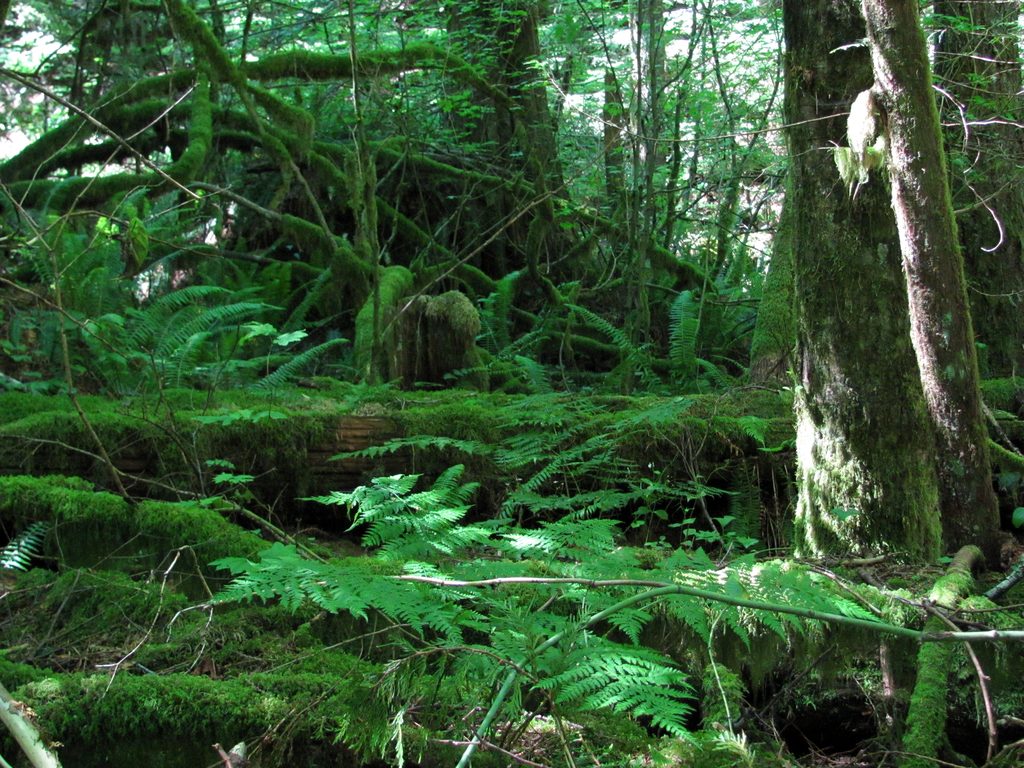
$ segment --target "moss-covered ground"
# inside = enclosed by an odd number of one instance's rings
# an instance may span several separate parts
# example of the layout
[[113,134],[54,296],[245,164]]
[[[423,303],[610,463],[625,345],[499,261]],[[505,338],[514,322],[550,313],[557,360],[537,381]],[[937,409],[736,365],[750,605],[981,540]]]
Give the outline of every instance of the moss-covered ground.
[[[187,766],[215,763],[210,744],[246,741],[258,766],[394,764],[400,747],[409,765],[454,765],[464,745],[434,730],[466,714],[459,692],[439,676],[423,700],[423,681],[408,683],[408,664],[399,666],[404,630],[375,616],[332,615],[306,605],[293,612],[276,603],[211,604],[225,576],[209,563],[222,557],[253,557],[275,538],[288,538],[325,557],[363,557],[361,546],[342,532],[348,523],[297,497],[343,489],[325,485],[341,477],[354,484],[385,467],[433,474],[454,463],[467,464],[469,479],[482,482],[472,514],[480,518],[511,508],[538,518],[559,513],[559,499],[612,490],[632,500],[605,510],[623,523],[623,546],[678,545],[701,533],[699,520],[686,532],[669,522],[680,510],[734,518],[736,539],[717,529],[711,546],[738,546],[744,536],[784,546],[790,497],[791,403],[784,394],[758,389],[688,399],[491,395],[461,391],[408,392],[316,381],[268,396],[171,390],[157,400],[117,401],[81,396],[87,416],[135,495],[127,499],[113,493],[87,432],[66,399],[13,393],[0,394],[0,529],[6,542],[35,521],[48,524],[32,570],[0,573],[0,682],[35,713],[35,722],[71,766],[119,765]],[[786,728],[817,723],[857,710],[873,712],[854,733],[872,739],[861,764],[882,764],[898,739],[916,674],[916,646],[900,639],[885,643],[883,676],[877,637],[857,630],[810,633],[785,641],[771,632],[753,632],[750,644],[722,632],[712,649],[717,666],[708,666],[708,648],[687,628],[667,618],[649,624],[643,642],[674,655],[704,683],[691,742],[668,739],[659,730],[608,711],[573,724],[576,755],[601,765],[784,766],[798,761],[774,731],[780,728],[793,751],[828,746]],[[903,601],[926,595],[942,569],[920,570],[882,562],[846,572],[869,582],[851,601],[883,606],[889,621],[920,625],[925,618]],[[952,740],[960,752],[985,729],[972,663],[958,648],[943,648],[940,661],[949,677]],[[1000,718],[1011,724],[1024,716],[1019,658],[1004,648],[983,651]],[[567,735],[542,717],[526,732],[504,737],[542,765],[563,765]],[[1010,432],[1020,411],[1016,382],[986,384],[986,398]],[[992,603],[966,597],[960,610],[1005,627],[1019,626],[1019,613],[998,613]],[[343,419],[378,420],[353,443],[338,431]],[[328,455],[355,450],[352,473],[332,472]],[[481,750],[473,765],[506,765],[509,759],[497,750]],[[0,734],[0,754],[10,758],[18,750]],[[1007,478],[1003,490],[1011,501],[1018,488]],[[1024,599],[1020,585],[1008,596],[1009,605]],[[885,601],[872,583],[888,584]]]

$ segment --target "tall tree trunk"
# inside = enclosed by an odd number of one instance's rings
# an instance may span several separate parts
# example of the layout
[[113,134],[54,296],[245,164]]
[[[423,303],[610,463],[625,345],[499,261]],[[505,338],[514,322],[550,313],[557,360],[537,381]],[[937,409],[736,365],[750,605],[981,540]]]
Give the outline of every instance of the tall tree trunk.
[[1022,82],[1018,36],[1019,2],[974,2],[962,0],[936,0],[933,6],[943,28],[937,36],[936,73],[942,80],[945,94],[951,98],[940,101],[951,163],[954,206],[959,211],[958,226],[968,282],[968,294],[975,331],[984,345],[981,369],[991,375],[1011,375],[1020,372],[1024,363],[1024,260],[1021,253],[1024,228],[1024,134],[1019,125],[1024,116],[1020,96]]
[[641,345],[650,339],[652,317],[649,286],[652,281],[652,249],[656,242],[655,226],[659,209],[656,191],[656,172],[663,162],[662,135],[665,125],[663,84],[665,76],[666,57],[665,46],[666,24],[665,8],[662,0],[639,0],[635,6],[631,22],[634,85],[630,119],[633,134],[630,201],[628,207],[628,262],[625,270],[628,310],[626,328],[634,344]]
[[992,555],[999,523],[988,458],[987,435],[982,415],[976,351],[939,124],[925,42],[919,25],[917,0],[862,0],[875,78],[875,90],[887,117],[892,202],[899,230],[911,320],[911,334],[929,412],[937,438],[937,457],[943,529],[946,547],[955,549],[968,544],[979,544]]
[[871,64],[865,49],[847,45],[865,36],[857,0],[786,0],[783,5],[786,47],[785,108],[792,165],[794,282],[798,340],[797,439],[799,495],[795,530],[797,550],[804,555],[903,552],[928,560],[938,554],[941,535],[934,461],[934,447],[909,334],[906,293],[899,260],[899,240],[884,184],[873,179],[852,199],[836,170],[830,146],[845,144],[845,116],[857,94],[872,83]]

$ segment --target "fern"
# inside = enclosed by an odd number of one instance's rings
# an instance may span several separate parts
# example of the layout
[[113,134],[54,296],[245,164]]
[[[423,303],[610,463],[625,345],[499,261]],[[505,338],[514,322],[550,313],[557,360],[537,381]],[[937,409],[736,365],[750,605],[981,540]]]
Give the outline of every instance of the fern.
[[538,682],[538,687],[552,690],[556,701],[562,704],[574,704],[581,710],[610,709],[636,716],[649,717],[653,725],[681,738],[689,738],[686,720],[692,709],[693,690],[682,673],[660,653],[640,647],[626,646],[601,639],[590,643],[588,647],[575,649],[564,657],[567,670]]
[[697,369],[697,339],[700,326],[699,306],[691,291],[683,291],[674,300],[669,311],[670,331],[669,358],[673,375],[679,380],[688,381],[695,376]]
[[353,513],[352,529],[367,526],[362,538],[363,547],[380,548],[380,556],[385,559],[415,559],[440,555],[452,556],[470,546],[486,542],[491,534],[484,526],[458,526],[469,508],[468,501],[478,486],[474,483],[458,484],[465,467],[457,465],[445,471],[428,490],[412,493],[420,475],[399,475],[375,479],[370,486],[363,486],[350,493],[338,493],[312,499],[323,503],[347,506]]
[[607,336],[612,343],[616,346],[623,357],[628,358],[635,354],[636,348],[625,332],[610,323],[606,320],[590,310],[578,305],[567,305],[569,310],[581,319],[585,324]]
[[255,389],[273,389],[281,386],[302,371],[310,366],[330,350],[347,343],[347,340],[339,338],[328,341],[315,346],[291,358],[271,373],[265,376],[255,385]]
[[517,283],[522,273],[516,270],[507,274],[495,283],[495,291],[481,302],[481,322],[482,330],[481,337],[486,348],[493,353],[499,354],[511,345],[510,322],[510,315]]
[[48,522],[38,521],[29,525],[26,529],[16,536],[0,550],[0,570],[7,569],[24,571],[28,570],[32,558],[39,555],[45,538],[51,527]]
[[[515,523],[511,517],[477,523],[465,522],[476,486],[462,482],[463,467],[454,465],[427,487],[418,475],[385,477],[348,493],[334,493],[316,500],[347,507],[373,558],[352,558],[333,563],[307,562],[291,547],[274,544],[255,563],[235,558],[218,562],[235,576],[217,600],[279,599],[293,610],[307,600],[328,612],[346,612],[363,620],[375,614],[405,628],[394,642],[402,677],[390,684],[396,710],[421,696],[429,683],[432,697],[446,690],[437,728],[463,719],[450,709],[465,700],[476,701],[502,680],[492,711],[511,719],[519,718],[528,691],[542,692],[561,713],[608,708],[685,739],[694,694],[683,671],[668,656],[640,644],[645,628],[657,617],[667,617],[694,634],[697,644],[706,646],[728,632],[749,645],[758,634],[775,633],[785,641],[816,623],[799,617],[808,613],[878,626],[873,616],[811,571],[792,563],[759,562],[749,555],[718,563],[702,549],[675,548],[659,558],[622,545],[617,521],[574,514],[569,495],[551,503],[568,513],[531,527]],[[545,504],[543,495],[531,499],[523,492],[521,504]]]
[[332,460],[342,460],[354,458],[376,458],[409,449],[416,450],[427,450],[437,452],[452,450],[473,456],[486,456],[493,452],[492,447],[478,441],[466,440],[434,435],[422,435],[391,439],[379,445],[374,445],[360,450],[339,453],[331,457]]
[[297,291],[302,297],[297,306],[292,310],[287,319],[281,326],[280,330],[284,332],[294,331],[302,328],[310,311],[322,297],[330,282],[333,275],[331,268],[325,268],[315,279],[308,284],[299,287]]

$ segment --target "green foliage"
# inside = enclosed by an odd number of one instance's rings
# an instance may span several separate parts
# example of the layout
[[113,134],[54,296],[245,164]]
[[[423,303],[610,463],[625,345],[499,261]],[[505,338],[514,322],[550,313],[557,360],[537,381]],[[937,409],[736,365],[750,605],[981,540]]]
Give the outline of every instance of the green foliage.
[[[541,707],[566,716],[587,710],[610,709],[639,719],[656,728],[685,738],[693,694],[683,671],[670,658],[641,644],[644,628],[660,615],[670,619],[705,646],[728,633],[747,643],[754,633],[772,632],[786,642],[792,633],[805,633],[807,624],[784,610],[799,608],[874,622],[871,614],[845,598],[831,594],[824,579],[792,563],[758,562],[746,555],[727,563],[713,561],[703,549],[660,549],[652,559],[643,550],[623,547],[617,522],[569,514],[528,528],[508,518],[470,524],[464,522],[473,486],[459,483],[463,468],[456,466],[443,473],[431,487],[417,491],[418,475],[381,478],[350,493],[335,493],[319,500],[348,507],[374,557],[324,563],[305,560],[292,547],[276,544],[263,552],[258,562],[233,557],[216,562],[235,576],[217,600],[278,599],[293,610],[310,601],[319,608],[366,619],[374,612],[412,633],[396,641],[417,665],[432,657],[442,666],[414,667],[428,679],[444,670],[465,701],[484,699],[491,682],[511,668],[520,676],[501,709],[511,725],[521,718],[524,699],[540,696]],[[760,604],[769,610],[753,611],[741,605]]]
[[691,291],[683,291],[674,300],[670,310],[670,341],[669,356],[673,373],[676,377],[685,381],[695,376],[697,367],[696,345],[700,323],[699,306]]
[[265,545],[258,537],[230,523],[216,510],[205,508],[197,503],[148,501],[135,505],[113,494],[93,491],[90,484],[77,478],[52,477],[0,476],[0,518],[19,522],[37,520],[52,524],[53,538],[60,549],[63,564],[72,565],[91,565],[106,560],[117,546],[125,547],[118,561],[122,568],[155,567],[167,551],[179,548],[191,548],[200,563],[222,555],[258,552]]
[[0,551],[0,570],[8,569],[26,571],[33,557],[39,555],[44,539],[51,528],[50,524],[44,521],[36,521],[11,539]]
[[457,526],[470,508],[469,501],[478,486],[474,483],[458,485],[464,468],[457,464],[441,474],[430,489],[413,494],[409,493],[419,480],[419,475],[411,475],[376,478],[370,486],[362,486],[351,493],[339,493],[312,499],[321,503],[343,505],[354,511],[352,527],[367,526],[362,538],[363,547],[379,548],[383,559],[404,560],[451,554],[472,544],[485,542],[489,536],[487,529],[476,526]]
[[296,377],[299,373],[309,369],[314,363],[320,359],[329,351],[348,343],[346,339],[338,339],[330,340],[309,348],[304,351],[289,358],[272,372],[267,374],[254,385],[255,390],[269,390],[281,387]]
[[151,387],[180,386],[192,380],[200,363],[210,355],[209,341],[266,311],[266,305],[253,301],[235,301],[232,291],[215,286],[190,286],[162,295],[138,309],[129,309],[125,315],[109,314],[96,318],[86,328],[85,340],[95,356],[94,371],[115,392],[125,394]]
[[651,725],[683,739],[689,735],[686,720],[691,711],[692,689],[682,672],[661,654],[641,647],[605,641],[584,648],[576,647],[559,660],[564,670],[538,682],[538,688],[553,690],[556,704],[586,711],[606,708],[626,714],[650,717]]

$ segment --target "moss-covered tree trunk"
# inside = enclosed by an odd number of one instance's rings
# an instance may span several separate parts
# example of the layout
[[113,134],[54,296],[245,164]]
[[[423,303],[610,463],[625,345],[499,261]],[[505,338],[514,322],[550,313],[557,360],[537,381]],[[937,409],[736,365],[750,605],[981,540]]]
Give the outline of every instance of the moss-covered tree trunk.
[[926,47],[919,23],[917,0],[862,0],[873,64],[876,91],[887,117],[892,204],[897,220],[910,309],[911,335],[932,424],[936,433],[943,533],[948,548],[978,543],[992,552],[999,523],[988,458],[987,434],[982,415],[977,358],[943,148]]
[[969,287],[968,294],[975,331],[984,345],[981,368],[990,375],[1007,375],[1021,372],[1024,361],[1024,310],[1024,260],[1021,253],[1024,234],[1024,132],[1019,127],[1024,114],[1020,96],[1022,83],[1018,37],[1019,2],[976,2],[961,0],[938,0],[933,4],[942,30],[937,36],[936,69],[947,95],[940,103],[952,168],[953,196]]
[[786,50],[786,118],[792,159],[794,283],[798,341],[796,410],[799,494],[795,534],[798,551],[806,555],[900,550],[925,559],[938,553],[940,537],[932,438],[910,340],[905,285],[900,271],[899,241],[884,182],[874,178],[852,198],[837,172],[830,147],[845,144],[846,113],[857,94],[872,84],[871,63],[863,47],[849,46],[865,36],[857,0],[789,0],[783,4]]

